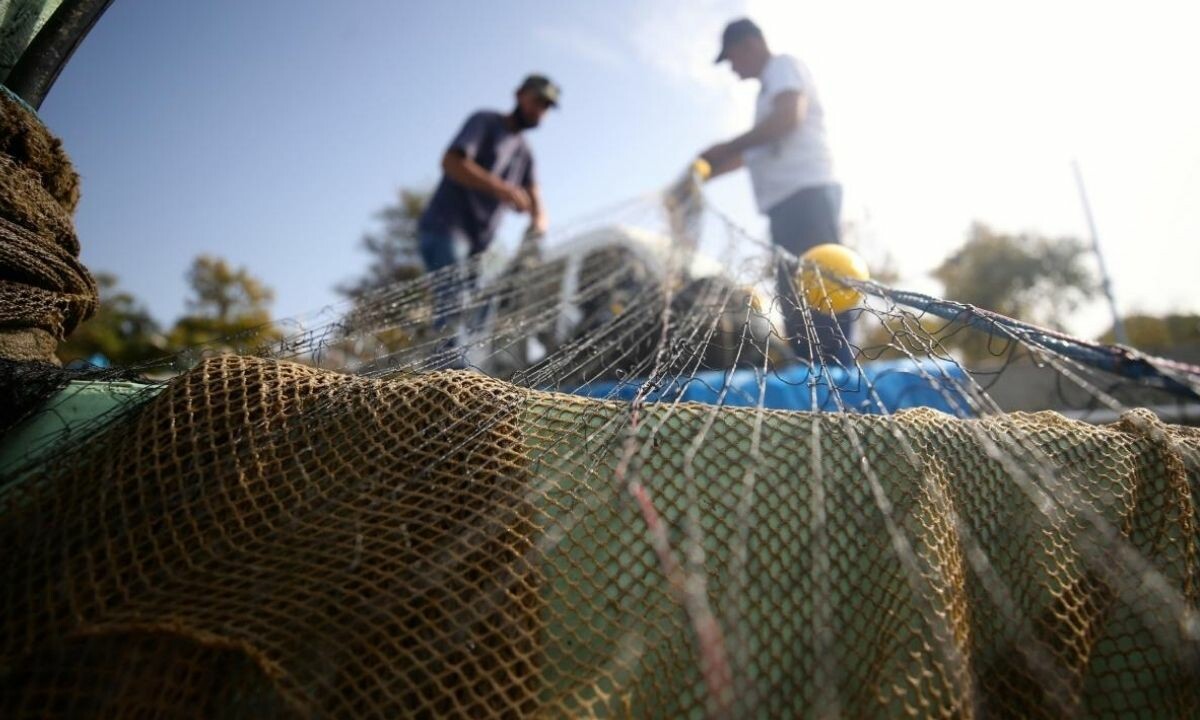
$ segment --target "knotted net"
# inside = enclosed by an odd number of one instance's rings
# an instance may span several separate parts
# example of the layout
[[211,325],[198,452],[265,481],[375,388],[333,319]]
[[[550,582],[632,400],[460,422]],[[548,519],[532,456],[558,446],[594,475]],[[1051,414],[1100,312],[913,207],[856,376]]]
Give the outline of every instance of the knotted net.
[[927,409],[881,417],[658,404],[640,407],[521,388],[474,373],[451,371],[366,380],[284,362],[225,356],[203,363],[39,472],[3,487],[3,547],[19,548],[4,565],[2,706],[6,717],[191,715],[207,717],[762,716],[1190,716],[1196,712],[1197,475],[1200,434],[1133,411],[1113,425],[1095,426],[1043,412],[964,421]]
[[[1200,431],[1159,418],[1190,419],[1200,373],[1193,367],[1068,337],[955,303],[862,281],[857,334],[820,336],[807,285],[833,280],[731,225],[693,190],[674,191],[603,211],[498,270],[481,258],[384,288],[289,326],[283,342],[240,356],[200,347],[133,369],[157,378],[131,387],[97,372],[64,388],[0,445],[0,673],[0,717],[1047,717],[1194,717],[1200,712],[1197,503]],[[0,159],[0,189],[38,187],[37,204],[8,202],[0,237],[0,320],[58,337],[95,305],[69,222],[72,193],[46,173]],[[804,319],[802,344],[779,329],[784,305]],[[955,344],[968,334],[989,356],[971,359]],[[100,395],[112,410],[83,412],[78,399]],[[826,343],[850,351],[851,363],[828,359]]]

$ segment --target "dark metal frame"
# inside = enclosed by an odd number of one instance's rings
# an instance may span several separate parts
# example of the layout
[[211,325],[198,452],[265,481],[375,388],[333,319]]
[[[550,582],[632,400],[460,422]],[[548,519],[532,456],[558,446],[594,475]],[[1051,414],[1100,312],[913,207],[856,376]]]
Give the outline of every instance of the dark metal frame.
[[29,44],[3,84],[33,108],[38,109],[66,63],[101,16],[111,4],[113,0],[64,0]]

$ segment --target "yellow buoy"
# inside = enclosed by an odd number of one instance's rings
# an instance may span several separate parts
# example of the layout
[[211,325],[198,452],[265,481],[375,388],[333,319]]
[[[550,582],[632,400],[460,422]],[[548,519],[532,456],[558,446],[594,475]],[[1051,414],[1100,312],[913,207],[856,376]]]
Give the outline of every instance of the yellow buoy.
[[861,300],[861,292],[836,281],[837,277],[862,280],[870,279],[866,261],[854,251],[842,245],[830,243],[814,246],[800,257],[800,270],[797,277],[797,286],[813,309],[827,313],[840,313],[856,306]]
[[693,163],[691,169],[694,174],[698,177],[701,182],[708,180],[711,176],[712,172],[712,168],[708,161],[703,158],[697,158]]

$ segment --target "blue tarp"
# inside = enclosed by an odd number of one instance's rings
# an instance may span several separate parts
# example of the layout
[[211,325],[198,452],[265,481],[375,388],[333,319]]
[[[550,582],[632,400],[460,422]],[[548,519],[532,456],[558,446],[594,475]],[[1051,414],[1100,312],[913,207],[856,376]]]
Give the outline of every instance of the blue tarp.
[[[704,371],[688,378],[679,378],[647,394],[647,402],[685,401],[755,408],[758,404],[762,378],[765,383],[764,408],[787,410],[843,410],[862,413],[883,414],[906,408],[929,407],[961,417],[970,414],[963,391],[968,382],[966,373],[956,364],[934,361],[894,360],[866,364],[862,371],[797,365],[772,370],[764,376],[758,369]],[[592,383],[569,391],[587,397],[616,400],[632,400],[645,381],[638,379]]]

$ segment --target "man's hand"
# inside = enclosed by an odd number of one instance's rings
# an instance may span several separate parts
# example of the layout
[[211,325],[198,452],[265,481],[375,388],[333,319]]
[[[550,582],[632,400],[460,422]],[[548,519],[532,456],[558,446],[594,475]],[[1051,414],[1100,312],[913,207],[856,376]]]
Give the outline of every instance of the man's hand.
[[465,155],[460,151],[452,150],[445,153],[442,164],[444,172],[453,180],[469,188],[490,193],[509,206],[521,213],[530,211],[533,204],[529,194],[525,189],[502,180],[481,167],[471,158]]
[[739,169],[743,166],[742,151],[731,140],[730,142],[720,143],[712,146],[700,154],[700,158],[709,163],[710,173],[707,179],[711,179],[723,174]]
[[535,227],[535,223],[531,222],[522,239],[519,245],[516,256],[519,262],[531,262],[540,260],[541,256],[541,243],[542,239],[545,235],[545,228],[539,229]]
[[713,145],[699,156],[710,163],[713,177],[743,167],[743,153],[748,149],[777,141],[795,130],[803,121],[807,114],[807,99],[801,92],[789,90],[779,93],[773,101],[771,113],[749,131],[726,142]]
[[545,214],[541,212],[534,214],[528,227],[525,233],[526,237],[531,237],[535,236],[539,237],[545,235],[548,229],[548,220]]
[[531,206],[531,202],[529,194],[521,187],[508,183],[501,182],[495,189],[495,194],[497,198],[517,211],[522,213],[530,211]]
[[732,163],[741,153],[729,143],[719,143],[710,147],[700,154],[700,157],[707,161],[712,169],[722,168]]

